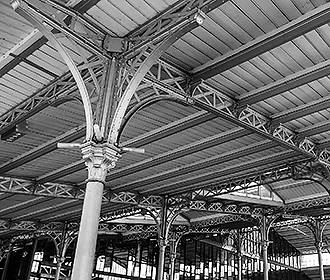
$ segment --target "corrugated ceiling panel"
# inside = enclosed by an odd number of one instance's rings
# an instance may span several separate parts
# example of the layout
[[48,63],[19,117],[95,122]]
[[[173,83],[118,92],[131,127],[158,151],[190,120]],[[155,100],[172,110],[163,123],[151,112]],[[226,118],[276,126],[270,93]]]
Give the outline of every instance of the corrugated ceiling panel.
[[31,32],[35,29],[24,19],[17,14],[15,12],[12,8],[9,1],[0,1],[0,25],[1,37],[0,52],[0,56],[3,55],[23,39]]
[[154,16],[159,12],[169,7],[172,3],[176,2],[175,0],[171,1],[156,1],[128,0],[124,1],[112,0],[102,0],[89,10],[87,14],[96,22],[99,24],[112,35],[119,36],[123,37],[129,32],[141,25]]
[[304,197],[309,196],[320,194],[324,194],[325,190],[324,189],[320,184],[312,182],[303,182],[305,183],[298,184],[296,183],[291,186],[290,185],[283,187],[279,186],[275,188],[273,188],[279,195],[284,201],[288,201],[294,199],[300,200],[299,199],[303,200]]

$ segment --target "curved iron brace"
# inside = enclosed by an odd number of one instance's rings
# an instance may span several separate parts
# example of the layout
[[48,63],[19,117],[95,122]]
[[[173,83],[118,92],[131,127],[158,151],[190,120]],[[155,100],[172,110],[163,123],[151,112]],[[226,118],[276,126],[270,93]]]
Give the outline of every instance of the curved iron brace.
[[155,222],[157,227],[157,232],[159,236],[161,232],[160,220],[158,219],[161,218],[156,216],[158,215],[155,215],[154,211],[151,209],[145,206],[138,205],[137,207],[147,212],[148,212],[148,214],[152,217]]
[[198,26],[199,24],[194,18],[191,23],[181,28],[174,32],[152,51],[150,55],[144,60],[130,81],[120,99],[117,107],[113,117],[107,142],[116,145],[118,144],[118,138],[122,123],[124,119],[125,113],[134,94],[137,88],[144,77],[150,69],[165,51],[176,41],[184,34],[188,32],[193,28]]
[[29,9],[28,5],[19,0],[14,0],[11,4],[14,10],[38,29],[53,45],[65,62],[73,76],[77,84],[78,89],[83,103],[85,113],[86,125],[86,141],[91,140],[93,136],[93,117],[91,104],[89,98],[88,92],[85,84],[76,65],[63,46],[56,38],[53,33],[46,28],[39,19],[37,14],[35,14],[33,10]]
[[130,120],[137,112],[142,110],[158,102],[162,101],[166,101],[179,103],[183,105],[187,105],[187,103],[183,100],[174,96],[166,95],[158,95],[156,96],[152,96],[145,99],[139,103],[137,104],[126,113],[124,119],[123,117],[122,123],[118,132],[118,144],[119,144],[120,139],[124,130],[126,126]]
[[[325,165],[319,164],[315,165],[310,167],[310,174],[305,175],[301,175],[293,170],[292,174],[293,176],[291,177],[295,180],[308,180],[317,183],[330,195],[330,190],[325,186],[323,182],[328,179],[330,178],[329,170],[328,169]],[[322,177],[320,178],[314,178],[312,177],[316,174],[320,174],[318,175]]]

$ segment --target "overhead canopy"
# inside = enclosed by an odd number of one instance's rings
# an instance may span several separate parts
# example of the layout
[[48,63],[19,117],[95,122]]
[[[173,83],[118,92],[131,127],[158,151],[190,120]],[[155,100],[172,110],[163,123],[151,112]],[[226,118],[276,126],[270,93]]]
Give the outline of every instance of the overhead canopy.
[[[328,172],[329,121],[330,87],[330,29],[329,24],[330,4],[325,0],[312,1],[235,0],[228,1],[206,13],[203,24],[189,31],[171,45],[160,58],[162,69],[155,65],[146,76],[131,101],[129,110],[140,102],[139,97],[147,98],[156,94],[159,98],[140,107],[127,121],[117,144],[121,147],[144,148],[146,153],[124,152],[114,169],[109,171],[106,184],[106,196],[101,215],[114,218],[129,214],[132,206],[139,203],[116,199],[116,194],[125,192],[142,197],[165,195],[174,196],[186,194],[209,203],[222,203],[222,208],[214,211],[191,208],[184,216],[187,220],[206,219],[211,215],[232,215],[239,210],[229,210],[228,205],[234,205],[238,209],[248,206],[250,215],[255,208],[270,209],[304,215],[319,216],[330,212],[327,208],[329,191]],[[0,193],[0,218],[3,222],[1,238],[22,232],[22,221],[28,221],[36,227],[50,222],[79,221],[87,172],[79,149],[64,150],[56,148],[59,142],[83,143],[85,132],[85,115],[76,86],[66,65],[56,50],[38,30],[16,13],[7,2],[1,2],[0,87]],[[84,16],[113,38],[126,38],[158,16],[164,14],[182,1],[116,0],[62,1]],[[78,51],[83,51],[87,57],[92,56],[90,51],[71,45],[65,45],[78,66],[82,61]],[[159,78],[157,71],[167,72],[167,79],[160,80],[171,87],[166,90],[153,80]],[[186,91],[187,96],[174,90],[180,88]],[[88,79],[87,87],[91,92],[93,84]],[[22,134],[13,137],[15,130]],[[96,64],[94,71],[99,71]]]

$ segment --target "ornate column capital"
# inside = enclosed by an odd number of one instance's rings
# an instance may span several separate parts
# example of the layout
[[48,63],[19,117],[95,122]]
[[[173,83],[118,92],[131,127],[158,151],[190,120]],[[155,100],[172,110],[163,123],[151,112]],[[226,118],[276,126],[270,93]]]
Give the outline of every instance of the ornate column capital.
[[270,245],[271,241],[267,240],[264,240],[260,242],[261,246],[263,250],[267,250],[269,245]]
[[89,141],[81,146],[82,155],[88,170],[88,181],[95,181],[104,183],[108,170],[115,167],[115,165],[120,156],[120,152],[119,148],[107,143],[99,144]]
[[59,256],[56,256],[56,262],[58,265],[62,265],[65,260],[65,257],[61,256],[63,257]]
[[315,245],[315,246],[318,251],[322,251],[322,250],[324,247],[324,243],[321,241],[316,241],[314,245]]
[[168,246],[168,240],[165,238],[164,237],[160,237],[158,241],[158,245],[161,247],[165,247]]

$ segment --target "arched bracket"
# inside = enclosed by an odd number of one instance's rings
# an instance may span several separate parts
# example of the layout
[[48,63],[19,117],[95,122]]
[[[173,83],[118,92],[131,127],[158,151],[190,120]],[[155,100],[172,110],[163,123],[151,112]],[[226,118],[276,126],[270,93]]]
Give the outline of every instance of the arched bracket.
[[77,84],[82,101],[84,106],[86,123],[86,140],[88,141],[92,139],[93,133],[93,118],[92,109],[87,89],[83,79],[80,74],[79,70],[72,59],[63,46],[56,38],[54,34],[48,29],[47,29],[38,16],[26,3],[19,0],[14,0],[11,4],[15,11],[27,20],[37,28],[53,45],[57,50],[61,56],[64,60],[72,74]]
[[[108,143],[117,143],[120,130],[125,114],[125,113],[134,94],[139,85],[147,73],[150,69],[157,61],[164,52],[176,41],[183,35],[185,34],[202,23],[195,14],[187,23],[169,35],[158,45],[154,46],[149,55],[148,51],[147,51],[139,55],[132,64],[134,74],[128,83],[125,81],[127,85],[121,96],[117,106],[116,110],[112,119],[110,130],[108,137]],[[135,72],[134,66],[139,65],[139,66]]]
[[121,126],[118,133],[118,143],[126,126],[132,117],[138,112],[154,104],[162,101],[180,103],[178,104],[186,105],[185,101],[179,98],[173,96],[165,95],[155,95],[142,100],[133,107],[126,113],[124,118],[123,119]]

